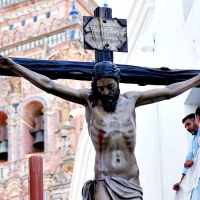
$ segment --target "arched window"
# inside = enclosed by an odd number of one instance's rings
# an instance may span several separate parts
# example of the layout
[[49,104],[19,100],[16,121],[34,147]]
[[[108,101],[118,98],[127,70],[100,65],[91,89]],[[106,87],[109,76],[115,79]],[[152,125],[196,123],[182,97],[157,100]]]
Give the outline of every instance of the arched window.
[[75,30],[73,28],[70,32],[70,38],[71,40],[75,38]]
[[[20,157],[22,158],[28,154],[30,154],[38,152],[43,152],[44,150],[44,135],[43,116],[42,109],[44,108],[42,103],[40,101],[34,100],[30,100],[32,101],[29,101],[23,106],[21,114],[29,125],[23,124],[21,124],[20,147]],[[32,126],[32,128],[29,127]]]
[[36,151],[39,152],[43,152],[44,150],[44,124],[43,115],[38,115],[40,116],[36,116],[34,120],[35,121],[35,125],[34,129],[30,130],[30,132],[33,136],[35,139],[33,143],[33,147],[38,150]]

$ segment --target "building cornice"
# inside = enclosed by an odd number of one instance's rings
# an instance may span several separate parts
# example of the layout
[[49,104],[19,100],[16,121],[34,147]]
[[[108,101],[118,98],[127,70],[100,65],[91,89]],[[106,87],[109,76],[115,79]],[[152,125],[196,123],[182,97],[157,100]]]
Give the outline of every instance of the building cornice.
[[80,22],[74,22],[76,23],[71,23],[66,26],[63,27],[54,31],[52,31],[48,33],[33,37],[27,39],[22,41],[11,44],[8,45],[0,48],[0,52],[11,49],[15,47],[23,45],[29,43],[33,42],[37,40],[43,39],[47,37],[55,35],[59,33],[61,33],[66,31],[66,29],[70,29],[77,28],[82,29],[82,26]]

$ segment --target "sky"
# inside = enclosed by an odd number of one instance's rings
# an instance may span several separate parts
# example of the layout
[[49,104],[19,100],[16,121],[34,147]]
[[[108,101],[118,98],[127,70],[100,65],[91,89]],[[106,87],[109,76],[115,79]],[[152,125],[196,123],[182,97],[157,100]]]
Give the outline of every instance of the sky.
[[129,7],[128,8],[128,4],[130,4],[132,0],[96,0],[94,1],[101,7],[103,7],[103,5],[105,2],[106,1],[106,2],[111,9],[112,7],[112,16],[118,18],[127,17],[128,15],[127,11]]
[[106,2],[109,6],[110,7],[115,6],[113,5],[118,4],[123,1],[119,0],[95,0],[95,2],[100,6],[104,6],[102,5]]

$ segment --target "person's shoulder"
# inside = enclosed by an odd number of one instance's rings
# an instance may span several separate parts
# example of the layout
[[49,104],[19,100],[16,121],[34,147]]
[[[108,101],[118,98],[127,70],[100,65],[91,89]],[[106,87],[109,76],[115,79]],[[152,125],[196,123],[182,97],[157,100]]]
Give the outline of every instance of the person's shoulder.
[[79,93],[83,98],[88,99],[89,96],[91,95],[92,91],[93,90],[85,88],[83,89],[79,89]]
[[133,91],[130,91],[123,94],[123,96],[130,99],[131,98],[137,99],[141,97],[142,93],[141,91],[135,91],[137,90]]

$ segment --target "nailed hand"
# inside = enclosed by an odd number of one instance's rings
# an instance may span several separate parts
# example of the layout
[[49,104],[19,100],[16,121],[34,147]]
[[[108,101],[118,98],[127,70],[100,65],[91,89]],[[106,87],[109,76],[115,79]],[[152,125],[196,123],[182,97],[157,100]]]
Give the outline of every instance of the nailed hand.
[[15,61],[13,61],[9,58],[5,57],[1,55],[0,56],[0,67],[6,69],[11,69],[12,65],[13,67],[14,62]]

